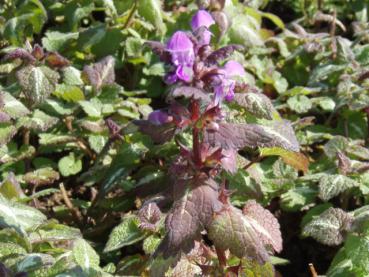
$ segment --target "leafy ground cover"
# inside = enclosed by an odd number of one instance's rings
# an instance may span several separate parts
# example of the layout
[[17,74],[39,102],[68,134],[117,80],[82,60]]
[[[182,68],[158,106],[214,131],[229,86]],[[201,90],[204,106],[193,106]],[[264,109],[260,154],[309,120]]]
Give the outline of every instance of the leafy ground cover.
[[265,0],[201,0],[197,1],[175,0],[103,0],[89,1],[5,0],[0,8],[0,276],[318,276],[369,276],[369,151],[368,147],[369,105],[369,58],[368,1],[300,0],[295,1]]

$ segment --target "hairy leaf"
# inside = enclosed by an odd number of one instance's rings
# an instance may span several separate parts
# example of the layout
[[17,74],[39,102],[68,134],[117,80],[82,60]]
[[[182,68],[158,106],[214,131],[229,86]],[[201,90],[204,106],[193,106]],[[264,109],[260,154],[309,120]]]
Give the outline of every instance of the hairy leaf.
[[136,216],[132,215],[128,215],[123,217],[122,221],[119,225],[114,228],[109,237],[109,239],[104,249],[104,252],[108,252],[116,250],[128,245],[130,245],[142,240],[147,236],[139,227],[140,221]]
[[154,53],[159,57],[161,61],[166,62],[170,62],[171,58],[170,54],[166,50],[166,46],[163,44],[159,42],[155,41],[147,41],[146,40],[145,45],[149,46]]
[[17,128],[13,125],[10,123],[0,123],[0,145],[4,145],[8,143],[15,135],[17,132]]
[[20,59],[27,62],[28,63],[32,63],[36,61],[36,60],[31,54],[31,53],[24,49],[20,48],[10,52],[4,56],[3,61],[13,60],[16,59]]
[[156,30],[161,34],[164,34],[166,31],[166,25],[164,24],[162,12],[162,6],[161,8],[162,2],[159,0],[139,0],[138,3],[138,12],[148,21],[155,26]]
[[155,202],[150,203],[146,204],[139,210],[138,216],[141,222],[140,225],[141,229],[155,231],[156,225],[156,224],[160,219],[162,214],[159,208]]
[[88,83],[92,85],[94,89],[99,90],[105,85],[113,84],[115,80],[115,74],[114,69],[115,61],[113,57],[109,56],[94,64],[90,66],[86,66],[84,67],[82,75],[87,79]]
[[19,183],[12,172],[9,172],[5,180],[0,184],[0,194],[7,198],[8,199],[24,197],[24,193]]
[[175,87],[175,88],[169,92],[168,98],[175,98],[179,97],[192,98],[196,100],[202,100],[206,102],[210,102],[210,96],[206,92],[201,89],[193,87],[185,86],[184,86]]
[[228,58],[234,51],[243,49],[244,48],[240,45],[231,44],[218,49],[213,52],[206,58],[205,62],[208,66],[211,65],[215,65],[219,63],[219,62]]
[[253,148],[260,147],[278,147],[295,152],[299,151],[299,144],[289,123],[285,121],[275,122],[274,126],[270,127],[253,124],[241,124],[219,123],[219,130],[209,129],[205,129],[204,141],[215,147],[217,146],[226,149],[241,149],[247,147]]
[[140,131],[145,134],[150,136],[151,138],[155,143],[162,144],[172,139],[174,135],[176,130],[176,126],[174,124],[170,123],[165,124],[161,125],[156,125],[147,120],[135,120],[134,123],[135,125],[139,126]]
[[45,66],[36,66],[28,65],[17,71],[17,78],[19,83],[23,90],[26,97],[31,103],[36,104],[43,102],[54,90],[59,77],[58,73]]
[[59,172],[64,176],[69,176],[74,175],[81,171],[82,169],[82,163],[81,159],[75,157],[75,156],[74,152],[70,152],[70,154],[60,159],[58,163]]
[[1,195],[0,196],[0,227],[11,227],[19,232],[24,233],[28,229],[37,226],[47,219],[43,214],[36,209],[13,201],[8,200]]
[[261,93],[248,92],[246,93],[236,93],[234,97],[234,101],[240,106],[246,109],[250,113],[255,116],[263,118],[270,120],[277,119],[281,118],[268,97]]
[[22,126],[37,131],[45,131],[47,130],[58,122],[58,118],[50,116],[42,111],[38,109],[36,109],[32,114],[30,117],[24,117],[18,120],[18,126]]
[[9,93],[7,92],[0,92],[0,97],[2,100],[4,104],[4,106],[0,108],[12,118],[15,119],[26,116],[26,115],[30,113],[30,112],[27,107],[23,105],[23,103],[18,100]]
[[320,178],[319,185],[319,197],[324,200],[327,201],[332,198],[336,196],[342,192],[350,188],[355,187],[359,185],[356,181],[346,176],[337,174],[325,174]]
[[167,233],[157,250],[155,255],[163,254],[164,259],[181,251],[188,252],[194,247],[194,240],[200,236],[200,232],[204,230],[211,222],[214,211],[219,208],[218,194],[211,186],[204,184],[191,189],[187,189],[183,197],[175,201],[171,210],[167,216],[165,224]]
[[78,238],[74,243],[73,249],[72,252],[75,262],[79,265],[84,269],[89,270],[89,269],[98,268],[100,263],[100,258],[99,256],[91,246],[88,242],[81,238]]
[[66,225],[60,224],[55,221],[49,221],[37,227],[34,231],[29,234],[29,239],[31,243],[35,243],[45,241],[53,242],[54,241],[71,241],[82,237],[80,230]]
[[250,219],[244,216],[241,211],[231,206],[226,206],[221,212],[217,213],[209,227],[208,232],[209,237],[214,243],[216,247],[225,250],[229,249],[231,253],[240,258],[246,257],[257,261],[260,263],[264,264],[269,258],[268,254],[258,234],[255,230],[253,223],[255,220],[250,221]]
[[349,214],[342,210],[338,208],[329,208],[320,215],[319,217],[315,218],[306,225],[304,226],[303,231],[304,236],[311,236],[321,243],[328,245],[339,245],[343,240],[346,232],[350,230],[353,219],[352,215]]
[[264,208],[254,200],[250,200],[245,203],[243,209],[243,213],[248,219],[253,227],[255,231],[259,236],[264,245],[271,246],[276,252],[280,252],[282,249],[282,238],[279,224],[276,218],[268,210]]
[[27,183],[35,185],[45,185],[54,183],[60,177],[58,172],[54,170],[50,167],[44,167],[46,168],[41,168],[34,171],[33,172],[29,172],[23,176],[24,181]]

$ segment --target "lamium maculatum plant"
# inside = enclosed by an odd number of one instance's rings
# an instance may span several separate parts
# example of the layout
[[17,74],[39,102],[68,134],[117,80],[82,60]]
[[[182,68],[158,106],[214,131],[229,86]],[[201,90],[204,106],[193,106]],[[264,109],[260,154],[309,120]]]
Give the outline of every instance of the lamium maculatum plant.
[[[165,235],[154,253],[151,268],[153,276],[162,276],[171,266],[172,273],[186,270],[193,273],[214,276],[226,274],[246,274],[250,267],[261,266],[274,277],[274,270],[270,262],[270,254],[282,251],[282,240],[278,222],[271,212],[265,209],[254,200],[247,201],[242,210],[232,205],[227,177],[246,165],[239,160],[246,161],[237,151],[245,149],[259,150],[261,155],[281,155],[287,163],[291,155],[300,155],[298,143],[290,123],[281,118],[269,99],[257,89],[245,83],[243,77],[247,74],[241,64],[231,58],[235,51],[243,51],[239,45],[228,45],[215,50],[211,44],[212,34],[210,27],[216,23],[211,14],[204,10],[199,10],[193,17],[191,23],[192,32],[176,31],[165,44],[148,40],[147,44],[169,68],[164,78],[169,87],[167,97],[168,107],[151,113],[146,120],[140,120],[135,122],[143,133],[148,134],[155,143],[162,144],[174,139],[179,149],[179,154],[169,168],[172,184],[170,191],[164,192],[166,203],[173,203],[165,221]],[[151,200],[150,204],[143,205],[142,210],[158,210]],[[234,122],[234,112],[244,115],[242,123]],[[154,223],[146,219],[144,226],[154,228]],[[302,169],[296,162],[292,162],[292,166]]]

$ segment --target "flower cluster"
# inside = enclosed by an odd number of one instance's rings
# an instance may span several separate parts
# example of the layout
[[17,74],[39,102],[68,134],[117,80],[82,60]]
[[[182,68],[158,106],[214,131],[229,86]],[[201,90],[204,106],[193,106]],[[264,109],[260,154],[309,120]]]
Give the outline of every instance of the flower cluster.
[[[209,28],[216,23],[211,14],[204,10],[199,10],[193,17],[191,21],[192,32],[176,31],[169,39],[165,46],[164,44],[161,50],[155,52],[159,53],[163,61],[171,68],[165,77],[165,82],[170,85],[180,84],[201,89],[213,95],[212,106],[220,106],[223,100],[229,101],[233,100],[238,78],[242,78],[246,73],[242,65],[235,61],[231,60],[220,66],[217,59],[221,60],[238,47],[233,45],[226,48],[213,51],[210,45],[212,34]],[[159,125],[169,122],[172,118],[162,111],[155,111],[149,116],[149,120],[154,124]]]

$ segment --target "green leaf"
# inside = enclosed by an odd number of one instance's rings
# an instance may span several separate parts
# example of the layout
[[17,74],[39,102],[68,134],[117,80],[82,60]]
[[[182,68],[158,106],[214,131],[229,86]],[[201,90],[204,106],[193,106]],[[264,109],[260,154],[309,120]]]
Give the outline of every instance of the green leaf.
[[0,194],[9,199],[15,198],[16,199],[20,198],[24,196],[24,194],[21,187],[19,183],[12,172],[9,172],[5,180],[0,184]]
[[281,195],[281,205],[283,210],[288,211],[300,211],[304,208],[308,207],[308,205],[313,204],[317,194],[317,192],[316,191],[308,187],[296,187],[298,188],[290,189]]
[[29,129],[32,129],[36,131],[45,131],[47,130],[58,122],[59,120],[58,118],[50,116],[42,111],[38,109],[36,109],[32,114],[30,117],[24,117],[18,120],[17,125],[18,129],[20,127],[25,127]]
[[77,102],[85,99],[83,92],[79,87],[71,85],[60,84],[58,85],[57,85],[55,90],[53,93],[55,96],[69,102]]
[[342,192],[350,188],[359,186],[358,182],[346,176],[337,174],[326,174],[321,177],[321,178],[319,182],[319,196],[322,200],[327,201],[332,198],[338,195]]
[[259,27],[260,29],[259,23],[255,22],[255,19],[251,16],[242,14],[238,14],[232,18],[232,24],[229,30],[229,36],[232,43],[241,44],[247,46],[259,46],[263,45],[263,41],[259,33]]
[[14,254],[25,254],[27,253],[25,249],[17,244],[10,242],[0,242],[0,259],[7,256]]
[[125,43],[127,55],[131,57],[137,57],[141,56],[143,42],[142,41],[140,38],[130,37],[126,39]]
[[58,73],[45,66],[39,66],[27,65],[16,72],[18,81],[24,92],[27,99],[33,103],[37,104],[43,102],[54,90],[59,77]]
[[8,143],[13,137],[17,132],[17,128],[13,125],[10,123],[0,123],[0,145],[3,145]]
[[142,240],[146,237],[146,234],[142,232],[139,227],[140,221],[136,216],[132,215],[128,215],[123,217],[122,221],[119,225],[114,228],[109,236],[109,239],[104,249],[104,252],[108,252],[116,250],[128,245],[130,245]]
[[69,66],[62,69],[63,77],[63,81],[66,85],[77,86],[81,86],[84,84],[82,79],[81,76],[81,71],[76,68],[72,66]]
[[7,199],[0,195],[0,227],[11,227],[21,233],[25,233],[25,231],[40,224],[47,219],[45,215],[44,215],[36,209],[16,202],[7,200]]
[[102,116],[102,111],[103,105],[99,99],[95,98],[92,99],[88,101],[79,101],[79,103],[84,111],[88,116],[98,118]]
[[350,230],[353,220],[353,216],[338,208],[330,208],[326,210],[318,217],[313,218],[310,222],[305,225],[303,229],[303,234],[306,236],[311,236],[321,243],[328,245],[338,245],[343,242],[346,232]]
[[32,158],[34,155],[36,151],[35,147],[34,147],[30,145],[23,145],[18,149],[16,149],[16,145],[14,149],[13,150],[10,142],[8,145],[3,145],[0,149],[0,163],[14,163],[28,158]]
[[276,26],[282,29],[285,29],[285,26],[283,22],[279,17],[274,14],[266,12],[262,12],[261,15],[266,18],[267,18],[273,22]]
[[87,270],[87,272],[91,269],[99,268],[100,261],[100,257],[90,245],[88,242],[81,238],[78,238],[74,243],[73,249],[72,252],[75,262],[79,265],[85,270]]
[[60,224],[53,220],[45,223],[37,227],[38,228],[29,234],[29,240],[34,243],[45,241],[53,241],[74,240],[82,237],[80,230],[66,225]]
[[248,92],[246,93],[239,93],[235,94],[234,99],[235,103],[236,103],[243,108],[248,112],[255,116],[260,118],[264,118],[270,120],[277,119],[281,119],[278,113],[274,107],[271,101],[268,97],[261,93]]
[[311,100],[307,97],[303,95],[295,95],[297,96],[290,97],[287,101],[287,103],[290,109],[298,113],[306,113],[312,108],[312,104]]
[[39,142],[42,146],[43,145],[64,144],[76,141],[76,138],[73,136],[69,135],[65,135],[59,134],[61,135],[48,133],[42,133],[44,134],[39,134]]
[[58,172],[49,167],[43,167],[45,168],[38,169],[32,172],[29,172],[23,176],[24,181],[29,184],[36,185],[45,185],[54,183],[60,177]]
[[160,0],[139,0],[138,3],[138,10],[139,14],[143,16],[146,20],[153,24],[160,34],[163,35],[166,31],[166,26],[163,21],[161,2]]
[[60,159],[58,163],[59,172],[64,176],[69,176],[74,175],[78,173],[82,170],[82,160],[78,158],[76,158],[74,152],[70,152],[70,154]]
[[27,254],[22,260],[17,263],[17,271],[20,272],[24,271],[25,272],[30,272],[39,268],[43,266],[47,266],[54,263],[55,259],[51,255],[40,253],[30,253],[32,254]]
[[10,93],[6,92],[0,92],[0,98],[4,103],[5,104],[3,108],[4,112],[8,114],[10,117],[15,119],[18,118],[23,117],[30,113],[29,109],[21,102],[12,96]]
[[299,152],[294,152],[283,149],[281,148],[275,147],[273,148],[260,148],[260,155],[263,156],[278,156],[282,157],[283,161],[287,164],[293,167],[298,170],[301,170],[306,173],[308,170],[309,165],[309,161],[308,158],[301,153]]
[[161,242],[161,238],[160,238],[156,235],[150,235],[144,240],[143,245],[143,249],[146,254],[149,255],[153,254],[160,243]]
[[79,32],[71,33],[62,33],[58,31],[48,31],[42,39],[42,44],[45,49],[49,51],[61,52],[62,51],[68,47],[73,40],[77,40],[79,36]]
[[346,257],[347,257],[351,260],[353,267],[353,271],[356,272],[357,276],[368,276],[369,272],[369,237],[366,236],[362,237],[354,235],[349,235],[345,243],[345,247],[344,248],[346,253]]
[[244,259],[243,258],[242,263],[243,268],[241,276],[254,277],[274,277],[275,275],[275,271],[273,265],[269,262],[268,262],[264,264],[260,264],[256,262],[251,260]]

